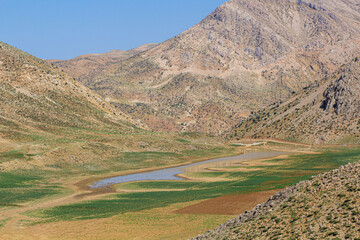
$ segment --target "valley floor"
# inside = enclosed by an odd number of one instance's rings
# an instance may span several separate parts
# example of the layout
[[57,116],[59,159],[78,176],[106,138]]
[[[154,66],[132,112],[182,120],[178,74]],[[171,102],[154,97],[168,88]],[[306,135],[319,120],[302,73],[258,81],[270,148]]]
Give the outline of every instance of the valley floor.
[[[100,190],[90,190],[87,186],[97,180],[116,175],[116,172],[93,176],[85,175],[77,176],[73,174],[58,179],[52,178],[45,180],[23,179],[18,182],[25,189],[30,187],[26,184],[33,183],[47,185],[49,189],[54,184],[55,193],[42,195],[29,201],[24,201],[13,206],[3,204],[0,211],[0,233],[1,239],[186,239],[197,235],[215,227],[227,220],[252,208],[265,201],[277,191],[318,174],[335,168],[350,162],[359,161],[359,147],[337,147],[312,149],[309,146],[283,142],[267,141],[261,146],[254,146],[244,145],[234,147],[232,155],[238,154],[242,152],[280,150],[286,152],[283,156],[272,158],[248,161],[219,166],[206,166],[199,172],[192,172],[182,174],[190,180],[174,181],[148,181],[123,183]],[[122,171],[117,174],[126,174],[150,170],[146,169]],[[227,155],[221,151],[210,158]],[[18,199],[23,195],[19,187],[18,192]],[[5,192],[1,192],[4,200],[7,196]],[[205,160],[204,156],[196,161]],[[42,181],[52,181],[50,184]],[[1,191],[7,188],[3,185]]]

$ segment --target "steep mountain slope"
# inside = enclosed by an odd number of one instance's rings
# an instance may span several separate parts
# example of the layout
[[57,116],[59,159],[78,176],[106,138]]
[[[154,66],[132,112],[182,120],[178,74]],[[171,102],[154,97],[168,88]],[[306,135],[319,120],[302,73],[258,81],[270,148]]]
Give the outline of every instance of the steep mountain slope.
[[95,127],[110,124],[114,124],[119,126],[123,126],[124,130],[130,129],[129,124],[125,121],[130,121],[129,117],[114,108],[96,94],[78,83],[72,78],[53,67],[48,63],[10,46],[0,41],[0,117],[3,134],[8,134],[21,128],[28,128],[45,129],[53,127]]
[[193,239],[360,239],[360,234],[359,229],[360,217],[359,213],[360,209],[360,163],[352,163],[331,172],[319,175],[308,181],[303,181],[294,186],[280,192],[271,197],[266,203],[260,204],[252,210],[245,213],[232,220],[230,220],[216,229]]
[[[25,170],[46,174],[45,178],[53,177],[57,174],[64,174],[68,176],[86,174],[97,174],[107,172],[156,167],[181,163],[189,159],[193,160],[193,150],[218,152],[217,147],[223,148],[221,140],[198,134],[166,134],[150,132],[138,127],[137,123],[97,95],[54,66],[45,61],[19,50],[0,41],[0,178],[8,172]],[[3,188],[2,193],[9,191]],[[188,154],[184,151],[191,149]],[[134,157],[129,158],[127,154]]]
[[[101,165],[107,159],[117,155],[126,147],[137,149],[126,143],[118,144],[123,134],[133,134],[139,131],[129,117],[112,106],[95,93],[77,82],[71,77],[44,61],[8,45],[0,41],[0,173],[6,171],[12,171],[16,169],[44,169],[48,168],[58,170],[67,168],[72,170],[82,168],[106,168]],[[139,144],[139,141],[132,140],[133,145]],[[106,138],[107,145],[103,144]]]
[[149,50],[118,63],[113,64],[94,75],[82,81],[89,88],[96,91],[114,105],[155,130],[202,131],[217,134],[222,133],[251,112],[278,100],[287,98],[293,91],[297,91],[322,78],[353,58],[360,48],[360,17],[359,4],[354,0],[312,0],[308,1],[296,0],[230,0],[221,6],[197,25],[181,34]]
[[131,57],[142,52],[150,49],[154,47],[159,44],[151,43],[153,44],[146,44],[136,48],[127,51],[119,50],[113,50],[107,53],[81,55],[81,56],[68,60],[47,60],[52,64],[61,68],[67,73],[74,77],[81,82],[82,80],[90,78],[98,72],[109,65],[126,59]]
[[355,59],[340,69],[330,77],[324,80],[320,83],[307,88],[284,103],[276,104],[253,115],[247,120],[240,123],[234,130],[231,135],[236,138],[253,137],[275,138],[300,141],[311,143],[337,142],[342,143],[360,143],[360,62],[359,57]]

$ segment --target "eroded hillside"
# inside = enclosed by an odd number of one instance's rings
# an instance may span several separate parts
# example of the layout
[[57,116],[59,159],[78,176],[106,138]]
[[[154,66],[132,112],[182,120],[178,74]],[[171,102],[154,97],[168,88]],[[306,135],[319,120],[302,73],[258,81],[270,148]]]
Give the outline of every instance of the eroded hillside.
[[114,63],[116,63],[131,57],[144,51],[151,49],[158,44],[146,44],[136,48],[127,51],[119,50],[113,50],[107,53],[91,54],[82,55],[72,59],[68,60],[47,60],[52,64],[59,67],[69,74],[74,77],[81,82],[87,79],[91,78],[103,69]]
[[[219,140],[195,135],[182,135],[154,133],[141,129],[128,116],[112,106],[98,95],[74,80],[74,79],[47,62],[8,45],[0,42],[0,173],[22,169],[26,169],[36,171],[46,169],[52,171],[65,171],[63,170],[86,172],[97,172],[133,168],[141,168],[160,165],[174,161],[181,161],[184,150],[205,150],[217,147]],[[141,161],[129,163],[118,158],[128,152],[136,154],[147,150],[150,155],[155,154],[162,156],[163,152],[173,154],[180,157],[174,159],[159,159],[145,164]]]
[[99,123],[104,124],[111,122],[124,125],[124,129],[128,128],[121,121],[131,120],[126,115],[115,109],[109,104],[96,94],[75,81],[70,77],[59,70],[54,68],[45,61],[39,59],[6,44],[0,42],[0,92],[1,119],[4,125],[11,124],[45,128],[53,126],[73,126],[75,127],[95,125]]
[[352,0],[313,0],[309,1],[281,0],[264,1],[230,0],[219,7],[201,22],[183,33],[151,49],[120,62],[112,64],[83,81],[85,85],[94,90],[118,108],[155,130],[166,131],[192,131],[219,134],[227,130],[251,112],[283,99],[335,71],[338,67],[352,59],[359,50],[360,22],[359,4]]
[[360,61],[358,57],[350,63],[344,66],[330,77],[324,80],[319,83],[305,89],[288,100],[280,104],[275,104],[253,115],[247,120],[242,122],[232,130],[231,136],[235,138],[274,138],[306,142],[315,144],[324,143],[359,143],[360,139]]

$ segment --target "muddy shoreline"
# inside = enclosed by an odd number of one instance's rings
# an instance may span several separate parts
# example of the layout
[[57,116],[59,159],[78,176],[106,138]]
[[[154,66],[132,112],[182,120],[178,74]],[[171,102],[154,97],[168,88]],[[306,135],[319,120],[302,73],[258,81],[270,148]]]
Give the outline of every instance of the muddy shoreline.
[[223,157],[211,159],[188,164],[182,164],[179,166],[162,168],[160,169],[149,169],[142,171],[131,173],[118,175],[114,177],[100,177],[88,179],[78,182],[77,186],[92,193],[89,194],[111,193],[116,191],[114,185],[120,183],[142,181],[151,181],[174,180],[191,180],[182,174],[192,172],[201,172],[209,166],[207,165],[216,165],[214,166],[232,164],[242,162],[265,159],[271,159],[275,157],[286,156],[290,154],[288,152],[280,151],[260,151],[258,152],[245,153],[229,157]]

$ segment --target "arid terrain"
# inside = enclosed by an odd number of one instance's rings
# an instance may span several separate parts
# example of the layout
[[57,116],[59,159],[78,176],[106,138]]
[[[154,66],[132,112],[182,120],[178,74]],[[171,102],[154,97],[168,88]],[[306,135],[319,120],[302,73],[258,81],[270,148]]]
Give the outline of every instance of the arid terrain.
[[67,73],[74,77],[81,82],[93,77],[95,75],[96,75],[109,65],[116,63],[129,58],[142,52],[150,49],[156,46],[158,44],[147,44],[131,50],[126,51],[120,50],[113,50],[107,53],[89,54],[84,55],[68,60],[47,60],[52,64],[57,66],[64,70]]
[[359,225],[360,123],[360,5],[357,0],[229,0],[193,27],[162,43],[144,45],[128,51],[114,50],[106,53],[88,54],[68,60],[43,60],[0,41],[0,240],[29,239],[85,239],[223,239],[360,239]]
[[305,88],[286,101],[273,104],[273,105],[258,112],[242,122],[231,131],[231,137],[240,139],[245,137],[256,138],[274,138],[311,143],[311,144],[332,143],[360,143],[360,61],[357,56],[350,63],[343,66],[333,74],[327,78],[315,84]]
[[[222,134],[251,113],[272,103],[288,98],[293,93],[316,82],[329,75],[342,65],[349,62],[359,54],[360,16],[358,3],[352,0],[341,1],[337,0],[326,1],[268,0],[230,0],[218,8],[198,24],[183,33],[148,50],[122,61],[109,64],[90,76],[82,77],[78,80],[99,94],[114,106],[138,120],[150,129],[162,131],[190,131]],[[65,62],[55,63],[76,78],[78,73],[68,68]]]

